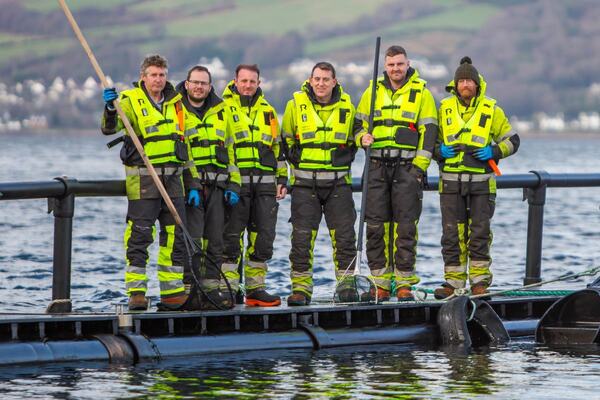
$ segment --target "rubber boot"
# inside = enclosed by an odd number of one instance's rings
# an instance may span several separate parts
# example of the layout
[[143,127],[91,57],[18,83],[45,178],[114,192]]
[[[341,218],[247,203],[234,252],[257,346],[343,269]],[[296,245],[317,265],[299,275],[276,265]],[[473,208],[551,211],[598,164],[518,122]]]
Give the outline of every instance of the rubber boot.
[[245,302],[246,306],[253,307],[269,307],[278,306],[281,304],[281,300],[279,296],[272,295],[263,289],[257,289],[250,292],[246,294],[246,298]]

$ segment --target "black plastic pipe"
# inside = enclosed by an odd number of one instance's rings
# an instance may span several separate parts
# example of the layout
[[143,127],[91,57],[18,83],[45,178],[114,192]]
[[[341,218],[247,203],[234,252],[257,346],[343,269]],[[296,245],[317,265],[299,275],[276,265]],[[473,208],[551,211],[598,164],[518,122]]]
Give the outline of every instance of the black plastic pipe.
[[529,205],[528,210],[527,240],[526,257],[526,269],[523,284],[527,285],[541,282],[542,243],[543,235],[543,228],[544,208],[546,197],[546,191],[547,183],[550,181],[548,172],[543,171],[532,171],[539,179],[539,185],[533,188],[529,188],[523,189]]
[[[326,329],[312,325],[307,329],[298,329],[281,332],[241,333],[171,337],[149,337],[124,333],[123,335],[99,335],[91,339],[81,340],[52,340],[36,342],[8,342],[0,343],[0,364],[13,366],[21,364],[84,361],[101,361],[123,363],[129,363],[175,357],[187,357],[228,352],[240,352],[269,350],[305,349],[309,351],[316,349],[350,346],[393,344],[438,343],[439,337],[437,326],[429,324],[420,324],[411,326]],[[524,320],[502,321],[511,337],[533,336],[539,320]]]
[[9,342],[0,344],[0,365],[11,366],[22,364],[34,364],[77,361],[110,361],[110,356],[105,346],[99,340],[65,340],[63,341],[29,342]]

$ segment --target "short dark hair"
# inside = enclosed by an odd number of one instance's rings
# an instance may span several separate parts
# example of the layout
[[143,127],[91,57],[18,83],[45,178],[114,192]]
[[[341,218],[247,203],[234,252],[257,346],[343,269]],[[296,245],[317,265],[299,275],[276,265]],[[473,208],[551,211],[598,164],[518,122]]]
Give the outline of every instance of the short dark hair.
[[202,71],[207,73],[209,77],[209,83],[212,83],[212,77],[210,72],[207,67],[200,65],[196,65],[189,70],[187,74],[187,80],[189,80],[191,76],[192,72],[197,71]]
[[241,70],[243,69],[255,72],[257,73],[258,77],[260,77],[260,72],[259,68],[257,64],[241,64],[236,67],[235,74],[236,78]]
[[317,68],[322,70],[331,71],[334,79],[336,78],[336,74],[334,66],[331,63],[327,62],[318,62],[312,69],[311,73],[311,77],[312,77],[314,72]]
[[397,45],[392,45],[386,50],[385,55],[387,57],[393,57],[397,55],[402,54],[406,57],[408,57],[407,54],[406,50],[401,46]]
[[150,55],[145,57],[140,66],[140,74],[144,75],[148,67],[153,66],[160,68],[164,68],[164,69],[168,70],[168,66],[166,58],[163,57],[157,54],[153,54],[155,55]]

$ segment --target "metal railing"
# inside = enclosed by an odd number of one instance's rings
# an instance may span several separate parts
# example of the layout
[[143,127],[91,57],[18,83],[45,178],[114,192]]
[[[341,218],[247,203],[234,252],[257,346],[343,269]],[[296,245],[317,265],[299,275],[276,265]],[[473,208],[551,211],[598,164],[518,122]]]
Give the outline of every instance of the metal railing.
[[[75,197],[108,197],[125,195],[125,182],[121,180],[103,180],[81,181],[65,177],[57,177],[53,181],[0,183],[0,200],[12,200],[48,198],[48,212],[54,214],[53,276],[52,301],[47,309],[48,313],[71,312],[70,291],[72,234],[72,222],[75,210]],[[551,174],[544,171],[532,171],[528,174],[503,175],[497,178],[497,188],[502,189],[523,189],[524,193],[523,199],[528,201],[528,213],[526,263],[524,285],[541,282],[541,271],[544,207],[546,199],[546,188],[551,187],[563,188],[572,187],[600,187],[600,173],[562,174]],[[437,177],[430,177],[426,190],[437,190],[439,181]],[[354,179],[352,186],[354,192],[361,192],[360,179]]]

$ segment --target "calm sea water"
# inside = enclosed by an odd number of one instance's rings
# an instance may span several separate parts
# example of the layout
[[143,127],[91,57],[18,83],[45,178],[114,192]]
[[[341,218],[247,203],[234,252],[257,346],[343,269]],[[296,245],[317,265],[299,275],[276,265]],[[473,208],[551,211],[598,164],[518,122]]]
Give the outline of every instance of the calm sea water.
[[[371,347],[312,352],[278,352],[180,360],[125,367],[92,364],[61,365],[0,370],[0,397],[5,398],[48,398],[211,397],[216,396],[250,398],[472,398],[519,398],[535,393],[535,398],[594,398],[600,351],[596,347],[583,349],[547,349],[528,342],[515,342],[502,347],[481,349],[461,354],[440,349],[399,346]],[[51,298],[51,281],[53,217],[47,214],[46,200],[0,201],[0,312],[42,313]],[[126,200],[121,198],[77,198],[73,238],[72,300],[76,311],[113,311],[113,303],[124,302],[122,234],[124,227]],[[78,179],[123,179],[124,173],[118,159],[118,150],[106,150],[103,136],[78,133],[20,134],[1,135],[0,182],[29,181],[46,181],[62,175]],[[600,250],[597,245],[600,234],[600,189],[593,188],[549,189],[545,212],[542,278],[551,279],[567,272],[578,272],[600,264]],[[523,138],[520,153],[500,164],[504,174],[544,170],[551,172],[599,172],[595,163],[600,136],[563,135]],[[522,202],[522,190],[499,191],[494,219],[493,271],[495,288],[518,287],[523,280],[526,242],[527,202]],[[440,255],[440,219],[438,197],[435,192],[426,192],[420,225],[417,268],[421,279],[421,286],[434,287],[441,282],[443,264]],[[289,294],[289,198],[281,202],[275,252],[268,276],[268,288],[282,296]],[[315,297],[330,297],[334,286],[330,244],[326,228],[322,225],[315,249]],[[552,288],[580,288],[590,279],[582,278],[576,281],[553,284]],[[150,295],[158,294],[155,269],[150,267]],[[354,168],[357,177],[363,167],[360,156]],[[151,264],[155,266],[157,246],[152,249]],[[356,205],[360,205],[360,194],[355,194]],[[433,165],[429,174],[438,175]]]

